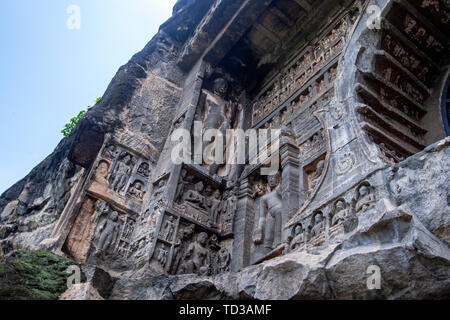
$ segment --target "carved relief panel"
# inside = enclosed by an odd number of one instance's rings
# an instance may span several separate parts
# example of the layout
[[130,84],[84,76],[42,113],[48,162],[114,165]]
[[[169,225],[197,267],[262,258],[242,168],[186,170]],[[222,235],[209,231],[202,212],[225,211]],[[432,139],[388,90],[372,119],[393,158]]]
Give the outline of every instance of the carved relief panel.
[[436,26],[448,23],[449,10],[441,5],[440,1],[426,1],[416,0],[393,3],[391,8],[385,13],[379,48],[374,54],[372,66],[368,70],[359,68],[356,88],[361,104],[357,107],[362,127],[368,134],[368,141],[376,145],[381,159],[390,164],[399,162],[423,149],[426,145],[426,138],[428,131],[434,128],[426,128],[423,121],[428,112],[426,106],[436,76],[441,72],[443,61],[447,59],[449,47],[449,40],[448,35],[442,33]]
[[92,182],[87,191],[99,196],[106,197],[125,205],[127,201],[131,200],[137,203],[142,203],[148,188],[148,180],[151,175],[152,165],[149,161],[143,158],[137,154],[113,142],[109,142],[103,150],[99,158],[96,163],[96,168],[92,178]]
[[[305,105],[323,92],[327,91],[330,85],[336,77],[336,65],[330,68],[329,64],[335,62],[345,46],[346,39],[353,22],[350,16],[346,16],[340,21],[311,48],[302,53],[299,57],[295,58],[277,78],[268,84],[252,103],[252,126],[255,126],[271,113],[287,102],[287,108],[282,113],[289,113],[291,109],[299,105]],[[295,102],[291,101],[293,96],[298,95],[298,90],[303,90],[300,96]],[[325,76],[318,77],[317,74],[323,74],[328,68],[328,71]]]
[[220,181],[211,179],[209,175],[200,168],[191,166],[184,166],[181,172],[180,179],[176,191],[175,199],[173,207],[177,212],[193,220],[203,226],[220,230],[221,213],[224,212],[224,207],[222,191],[220,189]]
[[376,192],[369,182],[365,181],[342,196],[310,212],[296,217],[289,222],[290,237],[288,238],[290,251],[303,250],[308,250],[314,247],[328,245],[341,242],[346,234],[350,233],[356,229],[358,225],[358,216],[376,208]]

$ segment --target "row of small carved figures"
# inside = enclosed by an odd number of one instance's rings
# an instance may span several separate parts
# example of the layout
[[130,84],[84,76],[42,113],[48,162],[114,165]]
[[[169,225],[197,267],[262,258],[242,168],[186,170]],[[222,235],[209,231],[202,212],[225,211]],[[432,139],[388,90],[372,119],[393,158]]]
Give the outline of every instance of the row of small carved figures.
[[383,43],[384,49],[402,64],[406,68],[415,73],[416,77],[423,82],[427,82],[431,76],[430,69],[422,60],[415,55],[410,53],[410,50],[406,49],[399,41],[393,39],[389,34],[385,36]]
[[342,23],[337,29],[333,29],[329,34],[319,41],[319,45],[313,50],[300,57],[288,71],[281,77],[281,88],[277,80],[272,87],[253,104],[258,106],[258,109],[264,109],[269,104],[278,104],[280,97],[284,97],[298,89],[309,79],[312,74],[321,68],[333,58],[344,46],[348,27],[347,19],[343,19]]
[[[279,104],[284,102],[286,99],[303,86],[313,73],[311,69],[307,69],[311,71],[306,73],[295,82],[284,83],[282,80],[281,90],[279,87],[278,82],[275,83],[273,89],[267,94],[262,96],[253,103],[253,117],[258,120],[262,115],[266,115],[275,109]],[[306,89],[296,102],[297,103],[305,103],[312,99],[313,91],[320,92],[324,89],[325,85],[324,79],[316,82]],[[331,82],[337,77],[337,67],[332,67],[329,72],[329,82]]]
[[353,220],[357,219],[357,215],[370,209],[375,207],[376,201],[375,192],[373,188],[367,181],[358,186],[356,193],[350,204],[346,202],[346,200],[342,198],[335,201],[329,213],[325,217],[322,211],[316,211],[313,215],[294,225],[291,230],[290,243],[291,251],[298,248],[320,236],[325,232],[328,225],[329,229],[338,226],[346,221],[350,222]]
[[407,12],[403,21],[403,25],[405,33],[416,43],[427,48],[433,49],[436,53],[441,54],[444,50],[444,46],[429,32],[415,19]]
[[[287,122],[288,115],[294,114],[297,110],[301,110],[304,106],[308,104],[326,91],[330,86],[326,86],[324,77],[323,78],[313,83],[300,94],[296,99],[292,101],[290,105],[281,112],[282,116],[281,122]],[[255,104],[253,107],[254,112],[253,115],[253,124],[257,123],[274,110],[278,107],[277,100],[272,104],[267,104],[264,108],[260,108]],[[333,83],[337,76],[337,66],[330,68],[329,74],[328,83]]]
[[434,15],[439,15],[441,20],[441,23],[446,24],[450,23],[450,13],[448,9],[448,1],[446,2],[444,1],[447,5],[443,5],[437,0],[422,0],[420,6],[422,10],[425,10]]

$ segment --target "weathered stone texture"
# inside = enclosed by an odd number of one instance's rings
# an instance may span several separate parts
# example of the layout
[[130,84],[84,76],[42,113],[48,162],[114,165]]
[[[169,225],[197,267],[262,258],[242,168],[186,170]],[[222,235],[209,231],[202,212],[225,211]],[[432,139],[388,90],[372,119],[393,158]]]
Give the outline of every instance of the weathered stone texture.
[[[7,257],[20,249],[47,249],[85,264],[83,283],[68,290],[60,299],[441,299],[450,297],[450,186],[450,141],[445,116],[450,112],[448,39],[449,7],[444,1],[362,0],[353,1],[313,0],[178,0],[171,17],[142,51],[120,68],[102,98],[80,122],[71,135],[61,141],[54,153],[0,197],[0,254]],[[275,134],[257,141],[250,137],[244,163],[215,163],[197,155],[216,156],[216,152],[237,160],[239,156],[228,135],[224,150],[212,150],[195,143],[180,164],[172,158],[180,140],[170,138],[181,129],[200,140],[205,132],[214,130],[216,142],[230,130],[266,129]],[[372,291],[367,284],[372,266],[381,272],[381,288]],[[379,27],[369,9],[374,4],[381,12]],[[269,149],[280,157],[271,158],[264,152]],[[273,171],[268,175],[263,172],[271,164]]]

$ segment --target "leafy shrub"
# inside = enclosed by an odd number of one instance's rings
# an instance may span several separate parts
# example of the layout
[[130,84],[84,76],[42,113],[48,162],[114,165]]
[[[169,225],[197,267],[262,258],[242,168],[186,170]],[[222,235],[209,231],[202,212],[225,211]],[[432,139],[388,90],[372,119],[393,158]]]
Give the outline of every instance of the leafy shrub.
[[[65,125],[64,129],[60,132],[62,133],[64,137],[68,136],[76,126],[80,120],[84,117],[86,113],[92,106],[88,106],[86,110],[84,110],[80,111],[78,115],[70,119],[70,122],[66,124]],[[103,97],[98,97],[95,101],[95,103],[98,103],[102,98]]]

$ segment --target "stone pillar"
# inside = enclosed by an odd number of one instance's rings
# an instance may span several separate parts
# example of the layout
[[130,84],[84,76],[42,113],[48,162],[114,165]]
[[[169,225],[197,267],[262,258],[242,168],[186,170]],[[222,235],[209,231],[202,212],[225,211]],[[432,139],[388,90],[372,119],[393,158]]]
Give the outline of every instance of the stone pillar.
[[254,224],[254,198],[252,192],[252,187],[250,186],[248,178],[241,181],[236,212],[235,216],[233,229],[234,233],[233,253],[232,258],[232,272],[236,272],[250,264],[251,254],[250,250],[251,248],[252,239]]
[[281,241],[286,243],[290,233],[283,229],[285,225],[299,209],[300,204],[299,189],[299,169],[298,148],[290,141],[285,141],[280,148],[282,175],[282,184],[281,184],[283,199],[282,231]]
[[[179,112],[175,117],[174,122],[178,120],[180,117],[184,116],[184,120],[180,127],[190,131],[193,125],[195,115],[198,103],[200,99],[206,65],[205,61],[200,61],[190,72],[186,79],[182,96],[178,108]],[[171,159],[172,148],[174,147],[175,143],[171,141],[170,134],[167,138],[164,148],[159,160],[157,168],[157,173],[160,175],[166,174],[170,172],[170,175],[165,192],[164,198],[167,199],[167,205],[170,206],[173,204],[175,193],[177,188],[182,166],[181,164],[174,164]]]

